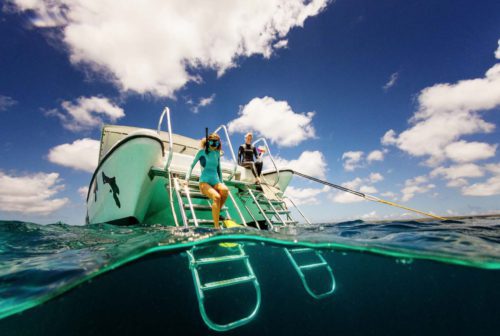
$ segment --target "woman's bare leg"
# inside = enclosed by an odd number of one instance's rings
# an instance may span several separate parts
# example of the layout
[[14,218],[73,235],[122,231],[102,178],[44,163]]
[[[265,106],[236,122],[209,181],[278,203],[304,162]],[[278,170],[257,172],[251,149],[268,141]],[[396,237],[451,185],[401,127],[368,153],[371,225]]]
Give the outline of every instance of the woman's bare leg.
[[221,201],[222,198],[218,191],[212,187],[207,183],[203,182],[199,184],[200,190],[200,191],[210,199],[211,199],[213,203],[212,206],[212,214],[215,228],[220,229],[219,220],[220,217]]
[[222,184],[223,183],[219,183],[215,185],[214,188],[218,192],[221,197],[220,206],[221,209],[223,205],[224,205],[228,197],[229,191],[226,185]]

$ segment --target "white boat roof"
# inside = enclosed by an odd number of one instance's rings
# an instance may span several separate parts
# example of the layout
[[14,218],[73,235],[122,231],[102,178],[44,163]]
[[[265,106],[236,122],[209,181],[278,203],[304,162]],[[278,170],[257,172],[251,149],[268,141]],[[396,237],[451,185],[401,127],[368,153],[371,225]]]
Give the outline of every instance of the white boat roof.
[[[102,130],[99,158],[99,163],[114,145],[126,137],[133,134],[141,134],[150,135],[155,137],[159,137],[164,144],[166,151],[169,147],[168,132],[161,131],[159,136],[156,130],[128,126],[114,125],[105,125]],[[199,151],[200,141],[192,138],[172,133],[173,143],[173,152],[194,156]]]

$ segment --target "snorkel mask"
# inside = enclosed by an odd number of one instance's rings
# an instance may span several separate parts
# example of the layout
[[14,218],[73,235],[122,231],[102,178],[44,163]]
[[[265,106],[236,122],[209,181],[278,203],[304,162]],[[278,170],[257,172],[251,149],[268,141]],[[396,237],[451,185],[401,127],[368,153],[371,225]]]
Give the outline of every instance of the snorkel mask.
[[214,148],[218,148],[220,144],[220,141],[217,139],[209,139],[208,142],[209,147]]

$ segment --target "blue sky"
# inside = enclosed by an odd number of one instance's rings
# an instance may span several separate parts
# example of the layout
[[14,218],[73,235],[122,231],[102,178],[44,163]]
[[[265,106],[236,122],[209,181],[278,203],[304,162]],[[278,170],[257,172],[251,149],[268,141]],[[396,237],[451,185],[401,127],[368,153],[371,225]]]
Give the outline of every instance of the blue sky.
[[[203,137],[204,127],[214,128],[223,123],[229,125],[234,143],[239,143],[247,130],[267,137],[280,164],[389,200],[442,215],[500,213],[500,162],[499,158],[500,92],[500,3],[496,1],[327,1],[192,1],[188,7],[184,1],[70,1],[12,0],[3,2],[0,23],[0,218],[48,223],[58,221],[81,225],[85,214],[84,194],[95,165],[101,125],[108,123],[154,128],[165,105],[171,107],[174,132],[197,138]],[[289,192],[315,222],[358,218],[399,218],[408,214],[393,208],[356,199],[296,178]]]

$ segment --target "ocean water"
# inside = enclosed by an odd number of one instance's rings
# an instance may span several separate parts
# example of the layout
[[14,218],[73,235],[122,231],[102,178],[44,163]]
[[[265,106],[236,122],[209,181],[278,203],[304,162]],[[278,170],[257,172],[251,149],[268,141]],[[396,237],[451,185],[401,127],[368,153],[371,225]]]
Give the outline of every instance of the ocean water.
[[[0,335],[141,335],[156,334],[201,335],[225,334],[233,335],[498,335],[500,328],[500,216],[462,218],[454,221],[437,222],[407,221],[370,223],[361,221],[322,224],[265,231],[243,228],[226,229],[221,231],[205,228],[188,229],[156,226],[119,227],[107,224],[84,226],[72,226],[59,223],[50,225],[0,220]],[[258,282],[261,298],[259,310],[250,322],[230,331],[218,332],[209,328],[202,318],[187,254],[194,254],[198,259],[239,254],[240,248],[244,250]],[[250,281],[242,284],[205,291],[204,306],[209,317],[216,323],[224,324],[250,314],[257,301],[257,291]],[[201,266],[198,273],[203,284],[248,275],[243,262],[232,261]],[[291,251],[299,265],[315,265],[324,260],[329,266],[304,268],[302,272],[313,295],[334,289],[333,293],[317,300],[307,290],[286,252]]]

